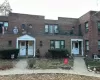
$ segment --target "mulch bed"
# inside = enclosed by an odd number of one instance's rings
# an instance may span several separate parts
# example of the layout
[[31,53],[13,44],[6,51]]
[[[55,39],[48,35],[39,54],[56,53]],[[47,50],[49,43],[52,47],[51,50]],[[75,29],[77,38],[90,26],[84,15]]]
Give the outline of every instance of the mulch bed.
[[100,80],[100,78],[96,77],[94,77],[90,76],[92,77],[79,75],[65,74],[32,74],[30,75],[16,75],[4,76],[0,76],[0,80]]

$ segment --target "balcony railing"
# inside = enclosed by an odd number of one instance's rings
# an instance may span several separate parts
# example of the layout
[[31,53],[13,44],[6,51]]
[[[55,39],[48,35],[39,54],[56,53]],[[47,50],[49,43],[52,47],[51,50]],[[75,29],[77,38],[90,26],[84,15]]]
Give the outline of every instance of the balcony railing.
[[79,34],[74,34],[76,33],[72,30],[62,30],[64,31],[59,31],[59,33],[51,33],[47,32],[49,33],[43,33],[46,35],[60,35],[73,36],[79,36]]

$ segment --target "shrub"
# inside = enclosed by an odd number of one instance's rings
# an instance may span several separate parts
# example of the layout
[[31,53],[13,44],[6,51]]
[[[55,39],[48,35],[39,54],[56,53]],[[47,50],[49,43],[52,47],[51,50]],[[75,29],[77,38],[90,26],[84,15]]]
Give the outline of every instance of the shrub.
[[53,59],[54,58],[69,58],[70,55],[67,49],[50,49],[49,48],[48,53],[49,51]]
[[45,54],[45,58],[52,58],[52,54],[51,56],[50,52],[46,52]]
[[34,66],[36,62],[36,60],[34,59],[29,59],[28,62],[28,67],[30,68],[34,68]]
[[10,49],[8,50],[0,50],[0,55],[2,59],[11,59],[11,57],[13,54],[15,59],[18,57],[19,49]]
[[40,50],[38,48],[36,51],[36,57],[39,58],[40,58]]

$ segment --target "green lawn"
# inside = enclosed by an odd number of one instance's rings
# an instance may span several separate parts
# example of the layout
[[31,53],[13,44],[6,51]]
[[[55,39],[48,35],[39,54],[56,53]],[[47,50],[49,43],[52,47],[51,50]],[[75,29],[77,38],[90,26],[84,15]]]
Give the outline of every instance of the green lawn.
[[88,59],[84,59],[87,67],[88,71],[95,71],[96,73],[100,73],[100,60]]
[[92,59],[88,60],[90,59],[85,59],[86,65],[92,67],[100,67],[100,60],[94,60]]
[[72,67],[73,65],[73,59],[69,59],[69,60],[68,64],[64,64],[63,61],[64,63],[64,59],[37,59],[33,58],[35,59],[29,59],[28,62],[28,68],[39,69],[55,69],[63,67]]

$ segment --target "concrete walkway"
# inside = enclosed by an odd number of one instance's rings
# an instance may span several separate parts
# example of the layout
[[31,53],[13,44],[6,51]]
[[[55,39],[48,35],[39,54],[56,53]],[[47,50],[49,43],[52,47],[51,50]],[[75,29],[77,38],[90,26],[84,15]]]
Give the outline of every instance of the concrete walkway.
[[27,65],[27,60],[26,59],[22,59],[24,60],[20,60],[15,66],[15,69],[22,69],[20,70],[25,69],[26,69],[26,68],[28,64]]
[[85,63],[83,57],[75,57],[74,60],[74,70],[73,68],[74,72],[81,73],[88,73]]
[[68,70],[56,69],[47,69],[43,70],[45,69],[31,70],[27,69],[27,60],[25,59],[20,60],[16,65],[15,68],[8,70],[0,71],[0,75],[9,75],[22,74],[26,74],[39,73],[61,73],[72,74],[76,74],[89,76],[100,77],[100,74],[97,74],[93,72],[88,72],[86,68],[85,63],[82,57],[75,57],[74,62],[74,66],[72,70]]

